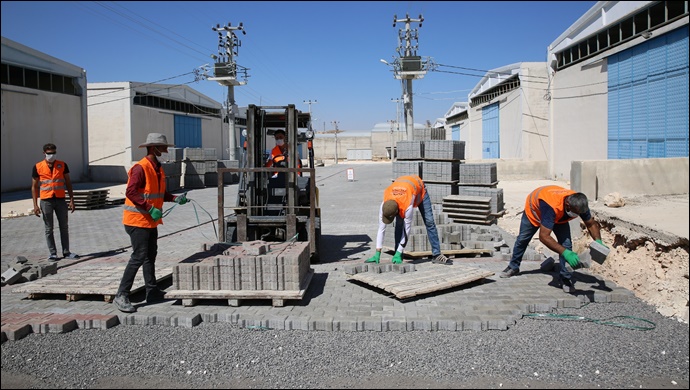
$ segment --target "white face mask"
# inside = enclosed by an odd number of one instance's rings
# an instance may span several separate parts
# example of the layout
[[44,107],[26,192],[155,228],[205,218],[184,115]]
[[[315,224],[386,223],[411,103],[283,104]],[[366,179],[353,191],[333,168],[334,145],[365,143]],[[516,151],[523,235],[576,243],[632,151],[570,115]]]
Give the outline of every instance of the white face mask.
[[277,139],[276,141],[276,145],[279,146],[283,146],[284,144],[284,140],[282,139]]
[[49,162],[54,162],[56,159],[56,154],[47,154],[46,152],[45,157],[46,161]]
[[153,153],[156,155],[156,159],[160,162],[158,163],[166,163],[170,161],[169,154],[168,152],[162,152],[157,148],[154,150],[159,153]]
[[574,218],[578,217],[579,215],[573,212],[569,211],[566,212],[569,217]]

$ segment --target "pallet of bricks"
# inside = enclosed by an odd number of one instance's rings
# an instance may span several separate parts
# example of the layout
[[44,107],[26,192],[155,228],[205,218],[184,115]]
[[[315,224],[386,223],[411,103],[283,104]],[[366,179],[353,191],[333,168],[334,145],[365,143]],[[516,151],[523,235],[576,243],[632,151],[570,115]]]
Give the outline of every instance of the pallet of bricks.
[[165,175],[166,187],[167,191],[171,192],[181,189],[181,183],[182,170],[183,150],[185,149],[179,148],[169,147],[168,150],[170,161],[161,163]]
[[[179,162],[180,170],[178,171],[176,166],[170,170],[176,174],[167,181],[169,191],[173,191],[180,188],[189,189],[194,189],[203,188],[217,185],[217,172],[218,164],[215,148],[168,148],[169,153],[173,159],[173,165]],[[166,181],[168,174],[166,171]]]
[[[84,210],[95,209],[107,206],[107,200],[109,192],[109,188],[104,190],[87,190],[73,191],[74,204],[76,209]],[[68,203],[70,200],[69,194],[66,194],[66,199]]]
[[460,165],[458,189],[457,194],[444,197],[443,202],[443,209],[456,223],[471,223],[487,225],[496,224],[496,219],[505,213],[503,198],[503,188],[497,188],[497,171],[496,162],[490,163],[476,163],[464,164]]
[[199,299],[227,299],[230,306],[239,306],[239,299],[271,299],[274,306],[283,306],[285,299],[302,299],[314,272],[310,265],[310,257],[309,242],[288,242],[272,243],[261,241],[250,241],[241,245],[220,243],[204,244],[201,251],[195,256],[178,264],[173,267],[173,289],[167,293],[165,297],[182,299],[184,307],[195,305]]
[[457,194],[457,190],[459,166],[464,158],[464,141],[446,140],[423,140],[421,141],[400,141],[396,144],[398,159],[393,162],[393,180],[400,176],[407,175],[418,175],[424,180],[432,204],[441,204],[444,196]]

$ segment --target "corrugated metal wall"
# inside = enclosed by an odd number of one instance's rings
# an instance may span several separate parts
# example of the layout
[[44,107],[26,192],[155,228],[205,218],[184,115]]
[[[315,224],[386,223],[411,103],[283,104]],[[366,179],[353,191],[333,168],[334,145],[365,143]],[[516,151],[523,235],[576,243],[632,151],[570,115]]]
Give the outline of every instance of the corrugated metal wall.
[[688,92],[688,28],[684,27],[608,57],[608,159],[680,157],[688,157]]

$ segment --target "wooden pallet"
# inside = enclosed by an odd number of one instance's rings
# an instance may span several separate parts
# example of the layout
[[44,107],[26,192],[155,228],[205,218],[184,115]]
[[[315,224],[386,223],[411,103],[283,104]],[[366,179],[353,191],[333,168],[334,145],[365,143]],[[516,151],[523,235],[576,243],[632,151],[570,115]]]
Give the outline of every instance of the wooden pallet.
[[[29,299],[42,299],[51,298],[56,295],[64,295],[67,301],[76,301],[95,296],[102,296],[105,302],[112,302],[117,292],[126,264],[110,265],[97,265],[78,267],[70,267],[62,269],[56,274],[47,276],[18,286],[12,289],[12,293],[27,293]],[[156,270],[157,284],[172,276],[172,267],[161,261]],[[130,295],[145,289],[143,275],[139,272],[130,291]]]
[[298,290],[173,290],[166,293],[166,299],[182,299],[182,306],[195,306],[201,300],[209,300],[226,299],[229,306],[236,307],[240,305],[240,300],[247,299],[272,299],[272,307],[281,307],[285,305],[285,300],[302,300],[314,273],[314,269],[310,269],[303,283],[302,289]]
[[[76,210],[77,209],[91,209],[100,208],[106,206],[107,199],[110,189],[106,189],[104,190],[93,190],[77,191],[73,191],[73,197]],[[70,198],[68,194],[65,199],[69,202]]]
[[[457,257],[465,255],[472,255],[477,256],[488,255],[492,255],[494,251],[489,249],[457,249],[453,250],[441,250],[442,254],[451,257]],[[424,257],[428,257],[432,255],[432,251],[414,251],[408,252],[403,252],[403,257],[408,258],[412,258],[414,259]],[[385,247],[385,246],[381,249],[386,253],[391,254],[395,254],[395,249],[390,247]]]
[[440,265],[430,264],[423,266],[417,266],[415,271],[401,274],[390,272],[379,273],[369,272],[363,272],[348,276],[348,280],[356,280],[386,291],[393,294],[400,300],[455,287],[494,275],[494,272],[477,268],[458,265]]

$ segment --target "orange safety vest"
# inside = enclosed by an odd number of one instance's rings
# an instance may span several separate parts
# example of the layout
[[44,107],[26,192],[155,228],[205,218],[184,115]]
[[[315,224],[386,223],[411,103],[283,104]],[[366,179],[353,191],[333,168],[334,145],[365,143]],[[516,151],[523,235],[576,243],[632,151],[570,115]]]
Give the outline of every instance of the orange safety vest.
[[[564,200],[566,197],[576,193],[575,191],[566,189],[555,185],[538,187],[528,195],[525,205],[525,214],[533,226],[539,226],[541,223],[541,217],[539,207],[539,200],[545,201],[548,205],[552,207],[555,213],[555,223],[566,223],[564,222],[559,222],[566,214],[564,206]],[[568,217],[567,222],[575,218]]]
[[[265,167],[269,167],[273,166],[276,157],[281,156],[285,157],[282,152],[279,146],[275,146],[271,151],[271,155],[268,160]],[[298,168],[302,168],[302,164],[301,159],[297,159],[297,166]],[[277,160],[280,161],[280,159]]]
[[[136,164],[142,165],[145,175],[145,179],[146,183],[144,188],[138,190],[145,200],[157,208],[162,210],[166,190],[165,175],[162,169],[158,170],[148,158],[145,157]],[[129,198],[125,198],[123,217],[123,225],[147,228],[153,228],[163,223],[162,218],[154,222],[148,211],[137,207],[131,202]],[[131,168],[128,175],[131,179]]]
[[415,175],[398,177],[393,183],[384,190],[384,202],[391,200],[395,200],[398,205],[399,214],[401,218],[405,218],[405,211],[412,201],[413,197],[417,196],[414,207],[417,207],[421,204],[426,192],[424,184],[421,178]]
[[59,198],[65,198],[65,192],[66,184],[64,176],[65,162],[58,160],[54,161],[52,172],[46,160],[42,160],[35,165],[39,176],[40,186],[40,199],[49,199],[54,197]]

